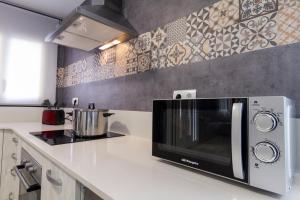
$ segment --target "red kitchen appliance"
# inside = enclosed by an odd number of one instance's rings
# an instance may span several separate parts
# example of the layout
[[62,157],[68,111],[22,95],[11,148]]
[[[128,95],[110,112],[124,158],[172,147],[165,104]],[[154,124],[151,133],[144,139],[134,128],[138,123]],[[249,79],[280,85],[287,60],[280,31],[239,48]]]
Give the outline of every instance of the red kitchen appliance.
[[52,109],[48,109],[43,111],[42,119],[42,123],[48,125],[64,125],[65,123],[65,114],[64,110],[60,109],[56,109],[50,110]]

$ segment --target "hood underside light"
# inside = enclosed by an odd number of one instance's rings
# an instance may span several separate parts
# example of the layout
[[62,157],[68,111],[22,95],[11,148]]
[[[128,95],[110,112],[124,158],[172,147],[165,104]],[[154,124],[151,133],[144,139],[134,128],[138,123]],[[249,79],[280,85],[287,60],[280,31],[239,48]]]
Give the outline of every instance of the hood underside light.
[[104,45],[99,47],[100,50],[104,50],[116,45],[122,43],[118,40],[113,40],[113,41],[108,43]]

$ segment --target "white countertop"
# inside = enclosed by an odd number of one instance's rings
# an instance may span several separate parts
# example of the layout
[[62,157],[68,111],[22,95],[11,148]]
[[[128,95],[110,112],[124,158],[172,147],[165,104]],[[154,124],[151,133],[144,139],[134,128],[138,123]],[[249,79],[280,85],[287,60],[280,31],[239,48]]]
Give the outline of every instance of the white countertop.
[[120,137],[103,140],[99,140],[54,146],[51,146],[29,134],[29,132],[69,128],[68,126],[48,126],[37,123],[0,123],[0,129],[10,129],[14,131],[25,141],[47,158],[55,163],[67,173],[89,188],[101,197],[105,199],[124,200],[197,200],[201,199],[210,200],[269,200],[273,199],[292,200],[299,200],[300,196],[300,177],[297,176],[295,184],[291,192],[284,196],[279,196],[223,179],[190,170],[163,162],[156,158],[151,156],[151,141],[146,139],[130,136]]

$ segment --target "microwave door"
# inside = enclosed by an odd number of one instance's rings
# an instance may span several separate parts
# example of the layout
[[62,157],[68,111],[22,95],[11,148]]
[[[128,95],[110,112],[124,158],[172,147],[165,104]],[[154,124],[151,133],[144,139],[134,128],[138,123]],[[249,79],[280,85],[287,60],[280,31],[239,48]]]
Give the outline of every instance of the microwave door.
[[243,104],[241,103],[233,103],[232,108],[232,120],[231,135],[232,155],[232,164],[234,178],[243,179],[245,178],[243,167],[242,150],[242,122]]
[[[186,165],[216,174],[234,179],[238,179],[242,181],[247,181],[247,169],[245,166],[247,161],[247,150],[247,132],[246,128],[247,118],[247,99],[231,99],[200,99],[178,100],[158,100],[154,102],[153,123],[153,155],[159,157]],[[246,160],[242,160],[242,153],[245,158]]]

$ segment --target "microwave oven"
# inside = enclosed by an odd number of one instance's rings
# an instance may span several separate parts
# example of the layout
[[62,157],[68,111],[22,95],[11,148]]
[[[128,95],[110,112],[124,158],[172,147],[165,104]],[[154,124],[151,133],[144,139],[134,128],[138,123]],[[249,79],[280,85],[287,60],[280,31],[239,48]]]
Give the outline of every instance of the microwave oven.
[[293,101],[285,97],[279,96],[267,96],[260,97],[188,99],[154,100],[153,105],[153,132],[152,155],[173,162],[243,183],[265,190],[279,194],[283,194],[290,190],[293,181],[295,144],[293,144],[295,135],[293,121],[295,110]]

